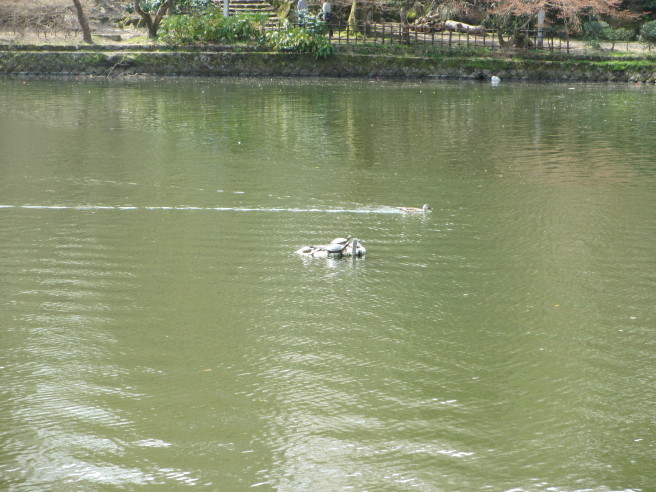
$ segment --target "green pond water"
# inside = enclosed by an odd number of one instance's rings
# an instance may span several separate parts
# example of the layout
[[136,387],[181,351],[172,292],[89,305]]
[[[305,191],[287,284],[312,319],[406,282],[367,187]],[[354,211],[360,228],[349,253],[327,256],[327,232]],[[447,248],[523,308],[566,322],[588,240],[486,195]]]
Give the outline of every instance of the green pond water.
[[[4,79],[0,83],[0,487],[9,491],[211,490],[344,491],[575,491],[656,490],[656,89],[652,86],[482,83],[235,79]],[[365,259],[306,258],[293,253],[299,248],[351,234],[365,242]],[[408,216],[392,207],[432,205],[432,213]]]

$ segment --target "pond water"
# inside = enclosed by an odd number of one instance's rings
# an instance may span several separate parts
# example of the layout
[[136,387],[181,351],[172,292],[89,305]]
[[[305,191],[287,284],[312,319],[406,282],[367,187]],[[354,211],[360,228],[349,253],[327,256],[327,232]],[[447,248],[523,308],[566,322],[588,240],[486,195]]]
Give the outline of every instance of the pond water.
[[[256,490],[497,491],[652,490],[656,481],[656,312],[656,90],[653,86],[563,85],[320,80],[208,79],[50,80],[0,79],[0,488],[12,491],[71,490]],[[349,234],[364,240],[368,255],[360,259],[302,258],[293,251]],[[392,207],[432,204],[432,213],[408,216]]]

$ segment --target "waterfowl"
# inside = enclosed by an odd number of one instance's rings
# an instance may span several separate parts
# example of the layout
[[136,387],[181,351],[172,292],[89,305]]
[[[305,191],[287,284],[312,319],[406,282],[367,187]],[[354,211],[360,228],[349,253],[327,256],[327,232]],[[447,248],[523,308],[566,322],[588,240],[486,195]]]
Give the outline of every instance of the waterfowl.
[[491,80],[492,85],[498,85],[500,83],[501,79],[497,76],[492,76],[490,80]]
[[429,204],[424,204],[422,208],[410,207],[395,207],[405,213],[423,213],[433,209],[432,208]]

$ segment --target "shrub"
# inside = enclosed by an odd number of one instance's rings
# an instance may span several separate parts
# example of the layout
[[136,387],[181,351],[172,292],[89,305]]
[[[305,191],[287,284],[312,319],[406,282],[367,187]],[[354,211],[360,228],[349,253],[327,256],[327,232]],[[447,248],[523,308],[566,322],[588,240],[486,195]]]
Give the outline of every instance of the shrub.
[[630,29],[624,28],[618,28],[612,29],[611,27],[606,33],[606,39],[612,43],[611,50],[614,50],[614,47],[617,42],[629,42],[633,37],[634,33]]
[[614,50],[615,43],[623,41],[627,42],[631,40],[633,36],[633,32],[631,30],[624,28],[613,28],[607,23],[603,21],[590,21],[583,24],[584,39],[588,41],[593,47],[599,48],[600,46],[599,41],[604,40],[612,42],[611,50]]
[[284,30],[271,32],[266,34],[264,39],[264,43],[274,49],[282,51],[289,51],[303,53],[314,53],[316,58],[326,58],[330,56],[334,53],[334,47],[324,35],[326,27],[325,22],[319,21],[324,25],[316,24],[318,29],[314,30],[304,27],[289,27]]
[[320,18],[316,15],[310,14],[309,13],[302,16],[302,25],[306,30],[312,34],[317,35],[324,35],[327,31],[327,23]]
[[[189,13],[194,12],[201,12],[211,8],[215,3],[211,0],[176,0],[173,5],[175,14]],[[160,7],[164,0],[140,0],[140,6],[144,12],[155,13]],[[127,12],[131,14],[134,13],[134,3],[129,3],[124,7]]]
[[190,15],[174,15],[163,19],[160,29],[160,38],[168,44],[177,45],[200,43],[233,43],[241,41],[257,41],[275,50],[310,53],[314,53],[316,58],[326,58],[334,53],[334,47],[325,36],[328,24],[314,16],[304,16],[304,26],[293,27],[287,22],[284,30],[271,32],[264,34],[263,26],[268,17],[264,14],[241,14],[225,17],[219,8],[213,6],[202,13]]
[[609,24],[603,21],[589,21],[583,24],[583,39],[587,41],[591,46],[597,49],[601,47],[599,41],[607,39],[607,33],[610,29]]
[[230,42],[257,40],[262,36],[264,24],[268,18],[268,14],[242,14],[225,17],[221,13],[221,19],[222,29],[219,35],[221,41]]
[[643,25],[640,31],[640,40],[648,45],[650,51],[652,46],[656,45],[656,21],[651,21],[644,24]]
[[160,29],[161,39],[168,44],[177,45],[199,43],[232,43],[242,41],[251,41],[258,40],[261,36],[261,27],[267,18],[267,14],[241,14],[225,17],[219,8],[211,7],[202,13],[190,15],[175,15],[164,18]]
[[583,24],[584,39],[594,39],[596,40],[605,39],[606,33],[610,28],[609,23],[602,21],[588,21]]
[[202,20],[199,16],[179,15],[173,15],[163,19],[159,30],[161,39],[168,44],[180,45],[196,43],[201,40],[204,29]]

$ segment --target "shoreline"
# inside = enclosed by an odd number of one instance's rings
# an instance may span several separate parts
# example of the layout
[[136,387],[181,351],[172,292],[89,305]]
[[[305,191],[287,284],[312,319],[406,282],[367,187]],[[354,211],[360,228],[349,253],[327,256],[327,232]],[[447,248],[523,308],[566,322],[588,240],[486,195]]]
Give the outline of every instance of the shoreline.
[[229,45],[172,47],[149,43],[138,44],[124,43],[86,44],[69,40],[65,43],[0,43],[0,75],[37,76],[41,75],[86,76],[100,76],[109,77],[143,75],[149,76],[286,77],[328,77],[413,79],[489,80],[493,75],[507,81],[646,83],[656,83],[656,57],[633,53],[617,57],[601,54],[550,55],[549,53],[495,52],[489,55],[468,55],[438,51],[428,54],[360,53],[351,48],[338,47],[336,54],[327,59],[318,60],[310,53],[290,53],[263,51],[255,47]]

